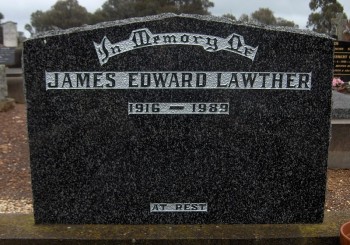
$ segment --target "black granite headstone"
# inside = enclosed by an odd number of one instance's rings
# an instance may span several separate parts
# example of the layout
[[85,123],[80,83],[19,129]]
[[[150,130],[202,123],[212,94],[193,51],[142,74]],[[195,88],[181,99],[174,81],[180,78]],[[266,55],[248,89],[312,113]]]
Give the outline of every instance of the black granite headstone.
[[35,219],[36,223],[118,223],[122,224],[191,223],[322,223],[324,205],[331,105],[332,57],[332,40],[322,35],[291,29],[251,26],[211,17],[166,15],[126,20],[39,35],[24,43],[24,63],[28,108],[28,123]]

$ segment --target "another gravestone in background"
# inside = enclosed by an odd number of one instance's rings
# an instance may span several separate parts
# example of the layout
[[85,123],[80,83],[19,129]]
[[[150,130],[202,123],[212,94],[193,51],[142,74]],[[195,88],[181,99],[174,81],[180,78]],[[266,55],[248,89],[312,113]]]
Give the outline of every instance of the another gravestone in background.
[[5,47],[0,47],[0,64],[3,64],[10,65],[15,63],[15,48]]
[[14,62],[14,48],[12,48],[0,47],[0,111],[5,111],[14,107],[14,103],[13,99],[7,98],[8,94],[8,89],[6,75],[6,69],[5,64],[13,64]]
[[333,91],[332,129],[332,137],[329,152],[329,162],[328,164],[330,168],[350,168],[350,137],[349,139],[350,131],[350,82],[350,42],[338,41],[334,41],[334,77],[339,78],[345,83],[336,89],[342,92]]
[[8,98],[7,84],[5,72],[5,65],[0,64],[0,112],[6,111],[13,108],[15,105],[14,100],[10,98]]
[[3,45],[6,47],[17,47],[18,45],[18,38],[17,27],[17,23],[10,21],[6,22],[1,24],[3,35],[2,34],[3,40]]
[[328,168],[339,168],[350,169],[350,93],[340,93],[336,91],[333,91],[333,95],[332,116],[332,135],[329,150],[329,155]]
[[7,96],[7,87],[5,71],[5,66],[0,64],[0,101],[3,101]]
[[299,30],[244,25],[220,18],[170,14],[126,20],[44,34],[24,43],[24,64],[28,109],[28,123],[35,222],[40,223],[124,223],[136,224],[165,223],[307,223],[322,222],[324,205],[331,106],[332,52],[333,44],[331,39],[319,34]]
[[[16,47],[18,47],[18,39],[19,35],[17,31],[17,23],[10,21],[1,24],[0,33],[1,31],[0,40],[0,64],[4,64],[8,66],[15,65],[16,58],[15,53],[21,52],[21,50],[16,51]],[[16,101],[24,103],[23,80],[24,79],[16,80],[17,84],[14,85],[11,80],[12,79],[7,79],[5,71],[9,71],[4,69],[4,83],[3,88],[7,87],[6,88],[6,97],[8,93],[9,97],[16,95],[16,98],[22,98]],[[12,108],[14,105],[14,100],[9,98],[8,98],[1,103],[1,108]],[[13,93],[14,90],[17,93]]]
[[[15,99],[16,103],[25,103],[24,90],[24,82],[21,62],[22,54],[22,49],[8,48],[0,48],[0,62],[3,60],[7,61],[6,74],[7,83],[8,89],[8,93],[9,97]],[[6,54],[5,56],[2,54],[2,50],[6,50]]]
[[348,21],[346,17],[347,16],[342,13],[337,13],[336,16],[336,18],[331,19],[332,27],[332,32],[335,37],[340,41],[348,41],[349,36],[347,35],[350,34],[349,31]]
[[338,77],[342,79],[345,82],[350,82],[350,42],[336,41],[334,43],[334,77]]
[[0,44],[0,67],[1,65],[0,74],[0,101],[4,101],[8,94],[7,89],[7,85],[6,74],[5,65],[12,64],[14,63],[15,59],[15,48],[7,47],[2,47]]

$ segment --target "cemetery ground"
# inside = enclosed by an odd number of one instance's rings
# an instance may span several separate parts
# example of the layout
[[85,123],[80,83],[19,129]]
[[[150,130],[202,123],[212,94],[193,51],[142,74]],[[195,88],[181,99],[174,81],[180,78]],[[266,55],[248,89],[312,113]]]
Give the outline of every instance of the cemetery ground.
[[[31,182],[30,175],[29,156],[28,139],[26,125],[26,109],[24,104],[16,104],[15,108],[9,111],[0,113],[0,213],[33,213],[32,206]],[[350,169],[328,169],[328,176],[325,212],[334,211],[350,210]]]

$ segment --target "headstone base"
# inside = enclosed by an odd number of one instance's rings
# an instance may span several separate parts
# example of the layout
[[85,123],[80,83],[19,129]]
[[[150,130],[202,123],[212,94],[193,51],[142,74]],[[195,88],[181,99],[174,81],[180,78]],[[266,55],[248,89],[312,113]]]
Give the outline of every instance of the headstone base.
[[325,212],[325,218],[323,224],[276,224],[254,225],[255,224],[243,225],[239,224],[233,225],[217,225],[213,224],[209,225],[66,225],[62,224],[48,225],[34,225],[34,219],[32,214],[0,214],[0,244],[8,245],[19,244],[103,244],[150,244],[154,245],[159,244],[179,244],[183,245],[192,244],[237,244],[241,245],[248,244],[266,244],[270,245],[299,244],[305,244],[330,245],[339,244],[339,230],[341,225],[350,219],[350,211],[334,212]]
[[11,98],[5,98],[4,100],[0,101],[0,112],[4,112],[12,109],[15,107],[15,100]]

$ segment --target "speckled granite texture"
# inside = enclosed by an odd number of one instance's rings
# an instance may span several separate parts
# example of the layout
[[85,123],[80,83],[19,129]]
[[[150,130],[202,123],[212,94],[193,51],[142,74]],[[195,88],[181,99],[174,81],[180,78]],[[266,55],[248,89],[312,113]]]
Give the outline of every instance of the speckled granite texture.
[[[167,15],[127,20],[65,31],[42,34],[24,43],[24,68],[28,108],[28,122],[35,218],[36,223],[105,223],[130,224],[247,223],[317,223],[323,220],[331,105],[332,55],[332,40],[318,34],[282,28],[277,29],[245,25],[213,17]],[[101,72],[105,71],[122,72],[174,71],[207,72],[312,73],[311,90],[237,89],[66,89],[56,90],[46,89],[46,74],[53,72]],[[105,35],[112,44],[128,39],[132,31],[146,27],[153,33],[191,33],[226,38],[233,33],[241,35],[246,44],[258,49],[254,60],[228,51],[206,52],[202,46],[188,45],[162,45],[136,49],[112,57],[101,66],[93,43],[100,43]],[[226,102],[230,104],[229,115],[128,115],[128,102]],[[150,203],[208,203],[208,212],[172,212],[150,213]]]

